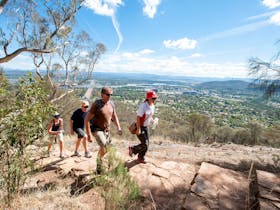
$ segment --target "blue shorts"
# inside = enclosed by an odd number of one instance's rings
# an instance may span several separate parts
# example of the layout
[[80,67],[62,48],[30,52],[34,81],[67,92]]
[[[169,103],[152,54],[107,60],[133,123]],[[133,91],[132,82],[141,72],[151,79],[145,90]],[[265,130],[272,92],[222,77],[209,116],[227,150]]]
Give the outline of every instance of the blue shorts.
[[86,134],[82,128],[76,128],[78,129],[74,129],[74,132],[77,134],[78,138],[82,138],[86,136]]

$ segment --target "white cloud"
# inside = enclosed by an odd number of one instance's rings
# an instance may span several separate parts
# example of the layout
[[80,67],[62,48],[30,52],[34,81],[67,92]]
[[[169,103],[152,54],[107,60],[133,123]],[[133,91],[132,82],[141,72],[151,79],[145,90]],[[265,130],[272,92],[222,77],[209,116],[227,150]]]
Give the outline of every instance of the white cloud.
[[199,58],[203,57],[203,55],[199,53],[193,53],[195,54],[191,54],[191,55],[187,57],[190,58]]
[[197,41],[192,39],[184,38],[183,39],[173,40],[164,40],[163,43],[166,48],[177,49],[187,50],[188,49],[194,49],[196,46],[197,45]]
[[87,0],[84,2],[84,6],[88,7],[89,9],[93,10],[93,12],[99,15],[102,15],[111,17],[112,22],[117,34],[119,41],[115,51],[116,52],[118,51],[123,41],[123,38],[118,21],[116,18],[116,11],[119,6],[124,4],[123,3],[122,0]]
[[141,54],[150,54],[154,53],[154,51],[149,49],[145,49],[138,52]]
[[276,13],[276,11],[271,11],[269,12],[268,12],[260,14],[253,16],[249,16],[251,17],[246,18],[246,20],[254,20],[266,18],[270,17]]
[[255,31],[266,26],[270,24],[270,22],[268,21],[261,21],[257,22],[249,24],[234,28],[224,31],[213,34],[203,38],[199,39],[200,42],[204,41],[208,41],[216,39],[221,39],[221,38],[233,36],[241,34],[252,31]]
[[165,56],[163,57],[158,57],[145,54],[142,54],[138,52],[127,52],[120,54],[113,54],[104,56],[102,60],[96,65],[96,71],[111,72],[118,72],[125,73],[129,72],[140,73],[151,73],[155,74],[176,75],[186,76],[209,77],[224,77],[235,78],[248,77],[247,63],[214,63],[188,62],[187,58],[174,56],[170,57]]
[[264,6],[265,6],[271,9],[275,8],[280,6],[280,0],[263,0],[262,2]]
[[20,54],[10,61],[5,63],[2,63],[1,66],[5,68],[21,70],[22,69],[27,70],[31,70],[35,68],[31,57],[30,54],[22,53],[24,54]]
[[161,2],[161,0],[143,0],[143,1],[145,5],[143,9],[143,13],[149,17],[150,18],[154,18],[155,13],[156,15],[157,9],[157,8]]
[[271,16],[270,21],[272,23],[278,25],[280,25],[280,12],[276,13],[275,15]]

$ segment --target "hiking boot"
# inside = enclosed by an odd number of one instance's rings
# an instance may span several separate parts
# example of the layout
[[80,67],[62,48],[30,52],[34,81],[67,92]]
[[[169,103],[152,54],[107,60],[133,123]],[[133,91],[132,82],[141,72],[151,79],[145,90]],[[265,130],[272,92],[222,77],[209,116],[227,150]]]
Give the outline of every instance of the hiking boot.
[[93,156],[89,153],[91,152],[85,152],[85,157],[87,158],[91,158]]
[[104,173],[104,167],[102,166],[102,162],[97,162],[96,169],[96,174],[100,175],[100,174]]
[[73,156],[81,157],[81,154],[77,151],[75,151]]
[[146,164],[147,163],[144,158],[138,158],[137,161],[139,163]]
[[129,152],[129,156],[132,157],[133,155],[132,147],[130,145],[128,148]]
[[63,153],[61,153],[60,156],[61,159],[64,159],[65,157]]

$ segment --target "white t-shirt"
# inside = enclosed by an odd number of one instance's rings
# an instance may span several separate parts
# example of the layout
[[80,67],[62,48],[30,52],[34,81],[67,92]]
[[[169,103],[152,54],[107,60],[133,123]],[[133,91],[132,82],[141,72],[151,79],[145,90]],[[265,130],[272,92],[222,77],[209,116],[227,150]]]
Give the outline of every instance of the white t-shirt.
[[153,115],[155,111],[155,107],[153,103],[150,107],[149,104],[146,102],[142,102],[139,107],[137,111],[137,116],[142,117],[145,113],[146,117],[145,115],[145,120],[143,126],[148,126],[150,123]]

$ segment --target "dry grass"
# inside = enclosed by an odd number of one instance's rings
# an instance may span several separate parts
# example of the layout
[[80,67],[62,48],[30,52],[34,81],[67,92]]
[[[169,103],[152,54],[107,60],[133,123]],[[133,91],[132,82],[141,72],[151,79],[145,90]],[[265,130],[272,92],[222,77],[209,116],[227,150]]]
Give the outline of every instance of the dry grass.
[[[50,210],[57,209],[63,209],[74,210],[81,209],[86,210],[93,209],[89,206],[91,205],[86,204],[83,202],[81,202],[79,197],[70,197],[70,189],[68,188],[62,187],[58,187],[55,189],[50,189],[46,191],[38,191],[33,193],[20,195],[15,199],[10,208],[11,209],[19,209],[23,210],[38,209]],[[5,209],[5,207],[4,206],[0,204],[0,209]]]

